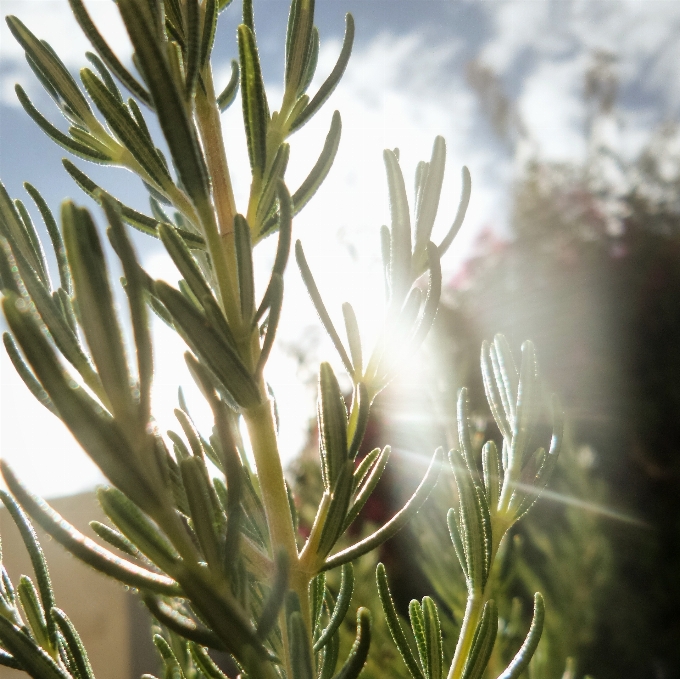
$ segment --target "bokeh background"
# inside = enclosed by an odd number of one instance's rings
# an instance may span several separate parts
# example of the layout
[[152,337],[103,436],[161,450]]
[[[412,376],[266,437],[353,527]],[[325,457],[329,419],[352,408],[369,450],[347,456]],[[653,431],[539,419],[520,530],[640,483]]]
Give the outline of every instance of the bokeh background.
[[[428,159],[435,134],[447,141],[447,172],[436,230],[443,235],[453,219],[460,190],[460,167],[469,166],[474,186],[467,219],[454,247],[444,260],[447,308],[440,314],[438,331],[422,363],[416,363],[384,398],[374,430],[376,438],[393,443],[401,461],[374,519],[415,480],[412,454],[425,454],[446,435],[454,390],[469,384],[481,435],[491,435],[478,378],[478,351],[481,340],[503,331],[516,351],[526,337],[535,341],[547,391],[558,392],[570,419],[570,446],[551,496],[543,500],[525,532],[516,536],[517,559],[527,567],[508,585],[511,598],[538,583],[556,608],[551,656],[539,676],[561,676],[567,655],[575,657],[578,677],[680,677],[680,201],[680,3],[675,0],[517,0],[478,2],[465,0],[316,0],[321,49],[317,78],[325,78],[339,52],[346,10],[354,13],[358,36],[347,73],[324,111],[293,138],[289,182],[294,189],[317,158],[334,108],[342,112],[343,135],[334,170],[295,225],[329,309],[351,300],[370,339],[381,289],[378,228],[389,216],[381,149],[399,147],[403,171],[411,177],[419,160]],[[53,498],[91,489],[102,477],[61,426],[35,403],[2,355],[0,437],[3,456],[36,492]],[[60,165],[63,153],[37,129],[18,105],[12,85],[19,81],[46,116],[56,124],[60,116],[33,76],[4,23],[0,28],[0,176],[13,197],[21,196],[25,179],[37,186],[55,210],[66,195],[88,203]],[[290,268],[278,350],[269,378],[279,401],[283,453],[300,480],[306,478],[297,459],[308,444],[315,399],[314,369],[320,360],[336,361],[294,269]],[[84,66],[87,44],[71,18],[66,0],[0,0],[1,14],[16,14],[40,37],[48,40],[73,72]],[[280,100],[286,1],[255,0],[256,26],[270,102]],[[168,427],[180,383],[201,410],[181,362],[181,344],[159,326],[154,407],[161,427]],[[222,118],[238,203],[243,204],[248,187],[247,159],[238,99]],[[218,86],[228,79],[240,9],[236,0],[220,19],[216,49]],[[90,168],[93,178],[137,208],[146,209],[145,190],[125,171]],[[90,0],[87,5],[103,33],[129,60],[129,46],[112,0]],[[177,279],[157,243],[140,235],[135,241],[152,276]],[[417,577],[404,566],[405,595],[422,595],[433,582],[443,600],[445,575],[427,569]],[[262,267],[273,254],[265,242]],[[433,411],[432,393],[443,407]]]

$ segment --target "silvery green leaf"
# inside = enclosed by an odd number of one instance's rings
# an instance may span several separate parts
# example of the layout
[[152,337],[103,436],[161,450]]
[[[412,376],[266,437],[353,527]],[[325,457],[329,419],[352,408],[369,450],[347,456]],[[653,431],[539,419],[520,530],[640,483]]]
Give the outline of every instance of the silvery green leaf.
[[493,441],[487,441],[484,446],[482,452],[484,487],[488,505],[493,512],[497,507],[500,495],[500,491],[502,484],[502,470],[497,448]]
[[199,645],[190,642],[189,647],[192,659],[198,668],[207,679],[227,679],[226,675],[223,673],[210,657],[205,649],[204,649]]
[[471,649],[463,673],[463,679],[481,679],[484,675],[495,643],[498,627],[498,611],[494,600],[490,599],[485,604],[473,638]]
[[343,527],[342,532],[346,530],[357,517],[370,497],[378,483],[386,466],[390,456],[391,450],[390,446],[385,446],[372,468],[368,476],[356,495],[352,504],[347,513]]
[[516,411],[516,416],[513,428],[512,448],[510,454],[511,461],[515,455],[520,465],[525,461],[528,452],[526,449],[535,420],[536,393],[538,388],[537,364],[533,342],[527,341],[522,344],[522,358],[517,392]]
[[362,607],[357,610],[357,631],[355,641],[350,651],[349,657],[341,669],[336,676],[336,679],[357,679],[366,662],[368,655],[371,639],[371,631],[372,621],[370,613],[367,608]]
[[55,219],[45,200],[35,187],[25,181],[24,186],[38,208],[40,212],[50,238],[57,261],[60,279],[62,288],[68,293],[72,292],[71,285],[71,279],[63,241]]
[[333,677],[339,654],[340,638],[339,632],[336,632],[322,650],[322,654],[321,667],[319,675],[319,679],[330,679]]
[[237,214],[234,219],[234,229],[236,256],[241,312],[244,322],[249,324],[254,314],[255,308],[255,298],[252,252],[252,245],[250,235],[250,229],[243,215]]
[[314,0],[292,0],[287,33],[284,82],[286,93],[292,92],[292,97],[296,98],[301,93],[301,89],[313,49],[313,41],[312,36],[314,16]]
[[420,663],[423,668],[425,676],[430,679],[428,647],[428,641],[425,632],[425,624],[422,609],[420,603],[416,600],[412,600],[409,605],[409,618],[420,660]]
[[510,664],[498,679],[517,679],[527,667],[536,650],[542,634],[544,621],[545,612],[543,598],[540,593],[536,592],[534,596],[534,609],[532,621],[528,634],[519,650]]
[[346,16],[346,28],[342,48],[338,59],[332,71],[304,110],[291,125],[290,130],[291,133],[301,128],[321,107],[330,96],[344,73],[351,54],[354,38],[354,21],[352,15],[348,13]]
[[242,86],[243,115],[247,138],[249,156],[252,171],[254,176],[262,177],[266,164],[266,151],[267,129],[269,121],[269,112],[254,34],[252,30],[245,24],[241,24],[238,29],[239,56]]
[[242,23],[246,25],[254,34],[255,30],[253,4],[253,0],[243,0],[242,5]]
[[310,85],[314,76],[318,62],[320,43],[319,31],[316,26],[313,25],[311,37],[311,46],[309,55],[303,76],[302,77],[298,93],[303,94],[306,92]]
[[108,277],[108,270],[96,228],[88,211],[67,201],[62,206],[62,220],[65,244],[77,302],[80,313],[80,322],[106,394],[116,416],[127,422],[136,420],[136,411],[130,388],[130,379],[120,327],[117,320],[113,296]]
[[170,149],[171,155],[183,186],[195,202],[208,204],[209,184],[205,161],[192,124],[184,106],[183,99],[171,74],[170,68],[161,45],[155,40],[148,37],[154,33],[140,5],[140,0],[119,0],[118,6],[139,61],[153,101],[164,136]]
[[277,330],[281,312],[283,300],[283,291],[284,287],[283,278],[277,273],[273,273],[267,290],[268,296],[269,315],[267,321],[267,326],[258,361],[255,370],[255,375],[261,375],[272,349]]
[[176,582],[169,577],[147,570],[112,553],[81,533],[41,499],[30,493],[21,485],[5,462],[0,461],[3,476],[9,488],[24,509],[38,525],[72,554],[97,570],[131,587],[150,590],[166,596],[181,596],[181,590]]
[[[146,216],[127,206],[116,200],[120,210],[123,221],[146,234],[158,238],[158,230],[159,222],[155,219]],[[62,162],[65,169],[83,191],[97,202],[100,202],[100,193],[104,191],[90,178],[67,159],[63,159]],[[205,241],[201,236],[186,231],[182,232],[187,236],[186,240],[189,246],[194,248],[205,249]]]
[[452,450],[450,454],[450,461],[454,474],[458,491],[460,506],[459,514],[462,531],[461,537],[466,559],[468,579],[467,583],[469,593],[483,591],[488,576],[489,560],[491,543],[490,536],[490,526],[481,504],[480,498],[463,455],[458,451]]
[[352,363],[354,367],[354,372],[353,376],[355,380],[361,378],[363,374],[363,364],[361,338],[355,312],[351,304],[347,302],[343,304],[343,314],[345,322],[345,326]]
[[145,275],[141,268],[136,255],[125,231],[116,201],[107,195],[102,195],[101,200],[110,226],[108,232],[115,250],[121,261],[126,281],[125,289],[129,304],[136,350],[139,385],[139,419],[142,427],[146,428],[150,415],[150,396],[153,373],[153,356],[146,301],[146,288]]
[[439,204],[444,173],[446,156],[446,145],[443,137],[437,136],[434,142],[431,159],[428,164],[421,190],[418,194],[416,217],[414,255],[416,262],[425,257],[427,245],[431,239],[431,235]]
[[316,311],[321,321],[344,365],[349,375],[354,374],[354,369],[323,302],[305,257],[301,243],[298,239],[295,246],[295,250],[296,260],[306,287]]
[[355,492],[363,482],[375,464],[377,459],[381,456],[381,448],[375,448],[366,454],[360,461],[355,470],[354,474],[353,491]]
[[27,243],[32,251],[37,265],[35,270],[46,290],[51,291],[52,289],[50,278],[44,251],[31,217],[22,201],[18,199],[14,201],[23,226]]
[[[138,458],[130,447],[121,427],[102,411],[102,407],[69,377],[65,374],[50,345],[33,319],[24,311],[17,307],[17,298],[10,294],[3,301],[3,309],[10,328],[34,372],[57,409],[61,418],[79,443],[111,481],[139,503],[147,507],[155,507],[159,500],[156,490],[148,483],[146,470],[140,468]],[[135,469],[137,473],[131,473],[131,469]]]
[[472,433],[470,429],[468,391],[466,387],[462,387],[458,392],[457,407],[456,416],[459,448],[462,453],[465,464],[470,473],[473,483],[477,482],[476,476],[477,470],[473,448],[472,439]]
[[153,635],[153,641],[162,659],[165,668],[166,676],[175,679],[187,679],[178,660],[170,646],[164,638],[158,634]]
[[327,176],[334,161],[339,146],[342,128],[341,118],[338,111],[334,111],[331,121],[331,125],[325,140],[324,145],[317,161],[308,175],[292,197],[295,214],[299,213],[314,195]]
[[178,434],[172,430],[168,430],[167,434],[173,444],[173,450],[178,463],[192,456],[184,442]]
[[[127,106],[141,132],[147,139],[150,144],[153,145],[153,140],[149,129],[145,119],[141,110],[133,98],[128,98]],[[156,149],[159,159],[167,171],[167,163],[161,152],[157,149]],[[162,197],[163,201],[168,205],[168,200],[164,197]]]
[[256,217],[258,223],[262,222],[274,209],[278,186],[280,181],[283,181],[290,154],[290,145],[286,143],[282,143],[279,147],[269,169],[265,184],[259,198]]
[[78,331],[78,325],[74,307],[70,295],[62,288],[60,288],[52,293],[52,297],[59,306],[66,321],[69,327],[75,335]]
[[206,0],[204,12],[204,18],[202,32],[200,58],[200,70],[204,67],[208,61],[214,44],[218,15],[218,0]]
[[[20,297],[22,293],[19,287],[21,278],[16,270],[15,261],[10,244],[4,236],[0,235],[0,287],[3,291],[8,290]],[[3,233],[1,221],[0,223],[0,234]]]
[[158,224],[158,234],[173,262],[197,299],[201,300],[207,296],[213,296],[212,291],[204,276],[184,240],[179,235],[176,228],[168,224]]
[[[88,386],[101,398],[106,399],[99,376],[95,372],[89,359],[81,347],[78,338],[64,316],[61,309],[55,300],[43,286],[17,247],[14,258],[23,283],[42,321],[46,325],[55,344],[64,357],[77,369]],[[4,259],[5,253],[0,251],[0,259]]]
[[481,355],[481,364],[482,374],[486,398],[493,417],[505,441],[511,441],[511,431],[510,426],[496,381],[494,375],[489,343],[485,340],[482,344]]
[[72,10],[79,25],[101,58],[130,92],[147,105],[152,107],[151,95],[125,68],[100,34],[81,0],[68,0]]
[[367,387],[362,381],[355,386],[354,395],[355,402],[352,406],[352,410],[357,412],[355,428],[350,444],[348,452],[349,459],[354,460],[358,453],[364,437],[368,423],[371,403]]
[[[38,585],[43,612],[51,610],[55,603],[51,580],[45,556],[34,529],[30,521],[22,509],[12,496],[4,491],[0,491],[0,498],[16,526],[29,556]],[[54,642],[54,626],[51,620],[46,620],[45,623],[48,628],[49,636]]]
[[[336,110],[333,115],[330,128],[320,155],[311,171],[292,197],[293,209],[293,214],[298,214],[314,195],[327,176],[334,161],[338,149],[341,132],[341,120],[340,115]],[[281,218],[281,214],[273,214],[265,221],[260,230],[259,238],[263,238],[276,229]]]
[[49,636],[44,612],[38,599],[37,593],[32,581],[28,576],[22,575],[17,588],[18,597],[33,637],[42,648],[49,653],[52,651],[52,645]]
[[190,417],[181,409],[175,409],[174,413],[179,422],[186,437],[189,442],[191,449],[191,454],[196,457],[203,459],[204,455],[203,447],[198,433]]
[[348,459],[344,463],[338,472],[332,490],[330,501],[316,552],[323,557],[328,554],[341,534],[345,521],[351,498],[353,482],[353,461]]
[[455,552],[466,580],[470,580],[470,569],[468,563],[467,554],[462,539],[464,529],[459,518],[459,514],[454,508],[450,508],[447,514],[447,524],[449,529],[449,533],[454,547]]
[[[123,98],[110,72],[102,60],[94,53],[90,52],[86,52],[85,56],[95,68],[104,83],[113,96],[123,105]],[[134,101],[132,98],[130,101]]]
[[24,670],[36,679],[72,679],[52,658],[48,653],[38,646],[34,640],[30,638],[24,629],[18,627],[4,617],[0,615],[0,645],[14,657]]
[[[40,254],[36,249],[33,240],[37,235],[31,236],[29,228],[22,218],[19,209],[20,201],[17,205],[12,201],[4,185],[0,181],[0,231],[12,246],[13,250],[18,250],[17,254],[21,254],[30,267],[35,279],[40,282],[39,273],[46,268]],[[41,288],[47,285],[46,275],[43,271]],[[8,281],[12,278],[8,276]]]
[[184,6],[186,19],[185,54],[185,71],[186,75],[185,88],[187,100],[192,98],[195,90],[200,68],[202,63],[202,43],[199,0],[186,0]]
[[411,228],[408,201],[403,177],[398,160],[393,151],[386,149],[383,154],[387,175],[390,201],[391,223],[391,248],[390,261],[391,287],[392,297],[398,304],[402,303],[411,286],[412,280],[411,261],[412,257],[411,244]]
[[442,679],[443,673],[443,651],[441,626],[438,612],[435,602],[427,596],[422,599],[422,607],[424,626],[424,635],[426,640],[427,656],[427,672],[429,679]]
[[88,655],[80,637],[74,625],[65,613],[57,607],[53,607],[50,612],[50,616],[56,625],[68,648],[76,666],[75,668],[80,679],[95,679]]
[[172,181],[165,166],[160,159],[155,148],[150,142],[148,135],[137,123],[135,119],[125,106],[118,100],[90,69],[84,68],[81,72],[81,79],[88,93],[112,130],[120,141],[159,187],[167,187]]
[[309,586],[309,596],[311,612],[312,628],[312,637],[314,641],[320,636],[321,630],[320,626],[325,604],[330,612],[331,598],[330,592],[327,593],[326,582],[326,573],[320,573],[311,580]]
[[383,265],[383,269],[385,281],[385,294],[387,299],[390,299],[391,289],[391,268],[390,264],[391,250],[391,236],[389,228],[385,225],[382,225],[380,229],[381,245],[381,252]]
[[35,107],[30,100],[21,86],[17,84],[15,87],[16,94],[22,106],[26,112],[50,138],[65,149],[77,156],[90,161],[100,164],[108,164],[112,161],[110,156],[79,142],[72,139],[63,133],[50,123],[47,120]]
[[430,272],[428,279],[428,289],[427,294],[421,315],[411,343],[414,350],[420,346],[425,339],[434,322],[441,298],[442,284],[442,278],[441,265],[436,247],[431,241],[427,246],[427,255]]
[[354,587],[354,575],[352,563],[342,565],[341,576],[341,581],[337,599],[328,623],[314,644],[313,651],[316,653],[326,646],[340,627],[346,616],[350,605]]
[[23,360],[10,333],[5,332],[3,335],[3,342],[8,355],[15,369],[35,398],[53,414],[58,416],[58,413],[48,394],[43,388],[30,369]]
[[173,570],[179,561],[179,555],[155,523],[147,516],[135,504],[116,488],[98,488],[97,495],[99,502],[107,516],[130,541],[144,554],[164,571],[169,572]]
[[181,0],[166,0],[164,5],[166,16],[166,28],[170,36],[177,41],[180,45],[184,44],[185,36],[185,25],[184,14],[182,7]]
[[178,292],[162,281],[157,281],[155,287],[157,296],[167,309],[201,359],[241,407],[250,407],[259,403],[260,397],[258,386],[236,352],[221,338],[219,334],[199,311]]
[[348,458],[347,437],[347,414],[342,393],[334,373],[330,365],[325,362],[320,365],[319,380],[318,419],[320,438],[320,445],[323,451],[323,458],[326,464],[325,472],[327,481],[327,490],[332,490],[335,485],[339,475]]
[[513,424],[516,416],[516,403],[518,390],[519,376],[510,347],[505,337],[501,334],[496,334],[493,343],[491,350],[491,356],[494,373],[501,395],[508,420]]
[[0,650],[0,665],[8,668],[21,671],[25,671],[23,666],[21,664],[15,657],[8,653],[3,650]]
[[141,553],[123,534],[107,525],[97,521],[90,521],[89,526],[100,538],[112,546],[127,554],[136,558],[143,557]]
[[471,179],[469,171],[466,166],[462,168],[462,177],[463,183],[460,202],[456,216],[450,229],[438,247],[440,257],[444,255],[451,245],[455,237],[462,226],[470,199],[471,189]]
[[437,481],[440,471],[443,452],[439,448],[433,456],[427,471],[415,492],[406,504],[385,525],[363,540],[327,558],[322,568],[328,570],[349,562],[367,553],[393,536],[402,528],[423,505]]
[[288,636],[289,652],[291,660],[292,676],[293,679],[315,679],[315,675],[312,668],[309,644],[309,636],[304,621],[300,612],[295,610],[288,617]]
[[199,457],[189,457],[179,463],[184,487],[186,491],[193,527],[205,559],[211,569],[218,573],[222,566],[222,551],[217,530],[219,526],[216,521],[216,508],[213,504],[208,486],[209,482]]
[[226,651],[225,647],[221,640],[211,630],[175,609],[156,596],[147,594],[142,597],[145,604],[154,618],[163,625],[186,640],[202,646],[220,651]]
[[231,76],[229,81],[223,90],[217,98],[217,104],[220,111],[223,112],[232,104],[235,99],[239,85],[239,63],[235,60],[231,60]]
[[289,564],[287,555],[284,550],[277,554],[275,575],[268,596],[265,601],[257,624],[257,633],[260,639],[265,641],[277,623],[280,611],[284,603],[285,595],[288,590],[289,568]]
[[291,199],[285,184],[283,181],[279,181],[277,187],[277,194],[280,218],[279,223],[279,234],[276,253],[270,281],[260,304],[255,314],[254,321],[257,324],[271,304],[273,281],[277,275],[282,277],[287,265],[290,252],[290,248],[292,235],[292,206]]
[[87,124],[93,121],[92,112],[86,100],[75,81],[62,62],[44,41],[38,40],[33,34],[17,17],[8,16],[6,20],[11,32],[33,62],[58,95],[61,101],[67,105],[71,113],[75,115],[81,122]]

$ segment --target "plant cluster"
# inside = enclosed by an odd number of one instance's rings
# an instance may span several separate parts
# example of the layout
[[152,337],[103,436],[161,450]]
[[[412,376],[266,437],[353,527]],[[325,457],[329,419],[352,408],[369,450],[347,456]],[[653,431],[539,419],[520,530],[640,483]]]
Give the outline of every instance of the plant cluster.
[[[50,46],[12,16],[7,20],[32,69],[68,121],[68,134],[48,122],[18,85],[17,94],[25,110],[53,140],[81,159],[128,169],[142,179],[150,194],[151,215],[142,214],[106,192],[68,159],[64,168],[103,209],[110,244],[121,263],[135,351],[129,356],[99,233],[90,211],[67,200],[61,206],[61,229],[35,186],[25,186],[41,215],[58,264],[58,283],[54,283],[37,230],[25,205],[0,186],[0,262],[8,355],[31,391],[48,410],[61,419],[111,483],[97,494],[110,523],[91,525],[106,547],[83,535],[23,486],[4,462],[1,469],[12,494],[3,496],[33,559],[37,586],[24,577],[16,592],[5,572],[0,593],[0,662],[42,679],[91,679],[92,671],[76,631],[55,604],[44,560],[26,514],[80,560],[138,591],[163,632],[154,637],[167,676],[224,678],[208,653],[212,649],[229,653],[244,676],[260,679],[355,679],[370,653],[371,615],[361,607],[357,613],[356,640],[347,658],[339,659],[339,626],[349,613],[353,587],[352,562],[394,535],[423,504],[437,480],[443,456],[439,449],[414,495],[391,520],[366,537],[338,550],[336,545],[365,505],[389,459],[389,446],[357,459],[373,401],[403,362],[422,344],[433,322],[441,294],[440,260],[460,228],[470,195],[469,174],[463,171],[463,193],[456,220],[438,246],[431,239],[444,175],[445,141],[436,138],[431,160],[417,165],[413,224],[397,149],[385,151],[392,225],[381,230],[387,301],[381,334],[366,361],[355,313],[348,303],[343,308],[348,350],[331,320],[298,240],[294,255],[309,294],[353,384],[349,409],[330,364],[320,365],[318,409],[323,494],[307,539],[298,534],[295,504],[285,480],[278,449],[275,399],[264,378],[283,303],[283,277],[292,243],[292,220],[326,177],[338,147],[341,125],[336,111],[324,148],[305,182],[291,195],[284,181],[290,150],[287,139],[316,113],[334,89],[350,56],[354,31],[350,15],[339,60],[316,94],[307,95],[320,50],[312,0],[292,0],[287,29],[283,97],[278,111],[270,112],[259,61],[251,0],[244,0],[232,81],[217,95],[209,62],[219,13],[229,4],[221,0],[117,0],[133,49],[137,76],[128,71],[97,30],[81,0],[69,0],[75,16],[94,49],[77,83]],[[482,349],[488,400],[504,439],[500,452],[491,441],[484,447],[482,475],[471,452],[465,392],[459,400],[459,450],[449,454],[457,485],[458,507],[449,512],[449,529],[469,589],[465,617],[448,674],[450,679],[481,677],[494,644],[498,620],[488,580],[503,535],[534,503],[554,467],[562,436],[558,415],[550,451],[527,449],[537,405],[537,371],[533,345],[525,343],[519,372],[502,337]],[[198,431],[182,395],[175,413],[179,427],[164,438],[154,425],[150,393],[153,371],[150,308],[187,343],[186,363],[215,419],[209,436]],[[412,605],[411,624],[417,646],[417,659],[392,605],[385,570],[378,567],[378,588],[391,633],[414,678],[438,679],[445,671],[438,612],[430,598]],[[251,173],[250,196],[243,214],[236,210],[219,116],[234,100],[239,82]],[[126,223],[160,239],[181,276],[178,288],[150,277],[141,266],[126,230]],[[271,234],[278,234],[277,252],[264,293],[255,294],[253,247]],[[501,677],[518,677],[535,651],[543,626],[543,603],[537,593],[533,621],[524,645]],[[171,158],[160,151],[145,121],[149,113],[157,117]],[[342,569],[339,592],[326,585],[327,571]],[[125,100],[116,80],[133,96]]]

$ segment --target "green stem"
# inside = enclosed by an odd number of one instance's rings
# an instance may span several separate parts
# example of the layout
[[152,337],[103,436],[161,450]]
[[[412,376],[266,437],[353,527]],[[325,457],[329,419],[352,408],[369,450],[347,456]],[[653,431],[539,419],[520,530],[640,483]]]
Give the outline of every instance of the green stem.
[[288,501],[283,469],[279,454],[271,403],[268,399],[260,405],[244,410],[243,414],[247,427],[254,456],[269,530],[273,554],[284,548],[293,569],[297,565],[298,555],[293,521]]
[[[272,555],[277,554],[282,548],[286,552],[290,566],[289,587],[298,594],[302,614],[311,638],[311,617],[309,609],[308,592],[310,577],[300,569],[294,525],[286,490],[284,473],[279,454],[271,402],[267,398],[263,403],[255,407],[244,410],[243,415],[248,431],[256,466],[259,483],[269,531]],[[284,658],[288,672],[288,676],[292,677],[287,639],[287,627],[284,612],[281,614],[281,629],[283,634]]]
[[447,679],[459,679],[462,677],[471,649],[474,636],[484,604],[484,596],[482,592],[478,591],[468,596],[465,612],[453,660],[448,675]]

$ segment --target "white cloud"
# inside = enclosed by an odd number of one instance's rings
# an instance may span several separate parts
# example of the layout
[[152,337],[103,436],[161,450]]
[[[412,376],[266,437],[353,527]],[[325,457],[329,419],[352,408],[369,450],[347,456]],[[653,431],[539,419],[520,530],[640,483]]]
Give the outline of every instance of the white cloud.
[[555,0],[539,2],[506,1],[485,4],[495,30],[493,36],[481,50],[480,59],[518,88],[518,106],[541,153],[548,158],[573,160],[584,151],[582,117],[579,113],[583,107],[583,78],[594,52],[607,51],[617,56],[616,71],[620,81],[621,98],[619,103],[625,134],[620,141],[622,148],[633,153],[646,138],[651,125],[660,119],[677,116],[680,105],[680,5],[676,0],[658,0],[651,2],[624,0],[609,2],[586,0]]

